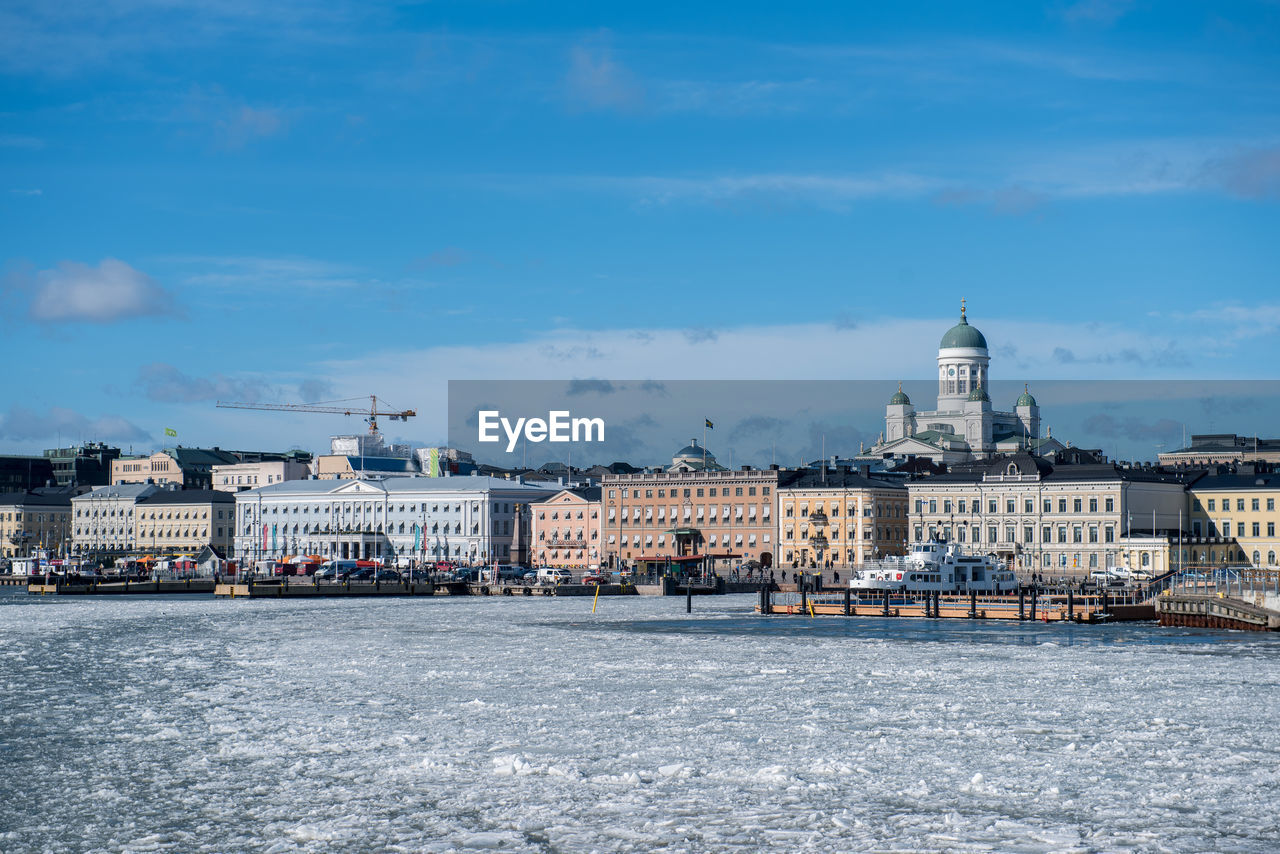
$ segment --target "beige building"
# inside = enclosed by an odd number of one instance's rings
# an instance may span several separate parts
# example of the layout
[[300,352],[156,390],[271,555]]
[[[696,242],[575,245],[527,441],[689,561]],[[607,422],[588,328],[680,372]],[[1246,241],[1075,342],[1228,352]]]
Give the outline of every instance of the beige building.
[[588,569],[598,569],[602,558],[601,487],[565,489],[545,500],[531,505],[533,549],[533,561],[536,565]]
[[66,553],[70,545],[71,493],[58,493],[17,492],[0,494],[0,557],[23,557],[33,555],[42,550],[52,553]]
[[229,555],[234,541],[235,499],[233,493],[217,490],[159,490],[140,499],[135,506],[136,548],[154,555],[175,554],[196,555],[203,546],[210,546],[225,556]]
[[111,461],[111,484],[141,484],[174,485],[187,489],[212,489],[213,466],[240,462],[240,456],[216,447],[211,449],[178,447],[166,449],[144,457],[122,457]]
[[1122,539],[1136,533],[1176,532],[1188,517],[1184,477],[1155,470],[1121,468],[1107,463],[1054,466],[1043,458],[1018,454],[909,482],[911,543],[936,538],[956,542],[969,549],[998,555],[1019,571],[1078,577],[1092,570],[1121,564]]
[[908,492],[904,484],[874,479],[863,473],[841,469],[827,472],[808,470],[780,472],[777,490],[778,516],[778,550],[781,565],[815,568],[828,567],[845,568],[884,556],[904,554],[908,523]]
[[1195,480],[1190,487],[1191,505],[1190,536],[1185,545],[1187,563],[1198,565],[1249,564],[1256,567],[1276,567],[1280,556],[1280,539],[1277,529],[1280,524],[1280,474],[1273,473],[1265,464],[1245,464],[1223,472],[1214,469]]
[[[605,564],[612,566],[677,557],[705,557],[718,569],[753,559],[768,567],[776,562],[776,522],[778,471],[746,468],[739,470],[688,470],[606,475],[602,484],[602,503]],[[708,469],[714,459],[708,452]]]
[[219,491],[237,492],[286,481],[307,479],[311,474],[310,466],[305,462],[294,459],[277,459],[252,462],[244,462],[214,465],[212,469],[212,488]]

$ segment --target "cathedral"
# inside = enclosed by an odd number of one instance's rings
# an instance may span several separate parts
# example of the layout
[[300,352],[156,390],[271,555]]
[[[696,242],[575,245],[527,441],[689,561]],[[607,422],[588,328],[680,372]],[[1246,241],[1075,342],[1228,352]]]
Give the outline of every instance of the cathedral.
[[990,357],[985,336],[968,322],[963,299],[959,322],[943,335],[938,350],[938,396],[936,410],[917,410],[899,384],[886,409],[885,431],[867,456],[879,459],[918,457],[949,463],[963,462],[1024,450],[1042,455],[1063,447],[1058,441],[1040,436],[1041,422],[1039,406],[1027,387],[1016,400],[1012,411],[995,411],[988,393]]

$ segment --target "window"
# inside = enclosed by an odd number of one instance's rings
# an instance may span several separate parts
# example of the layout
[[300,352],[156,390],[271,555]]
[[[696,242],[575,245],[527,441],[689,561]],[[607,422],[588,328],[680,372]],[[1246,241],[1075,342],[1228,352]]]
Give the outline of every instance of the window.
[[1076,497],[1073,501],[1073,512],[1078,513],[1082,512],[1082,508],[1083,504],[1082,499]]
[[1110,497],[1107,497],[1104,504],[1105,511],[1109,513],[1114,512],[1114,499]]
[[1268,498],[1266,501],[1266,507],[1267,511],[1275,511],[1275,498]]
[[1065,498],[1058,499],[1058,512],[1063,513],[1067,512],[1067,502]]
[[988,543],[994,543],[998,542],[998,528],[995,526],[990,526],[988,530]]
[[1052,503],[1051,499],[1043,499],[1042,506],[1042,510],[1044,513],[1048,513],[1052,512]]
[[[1256,522],[1253,522],[1251,527],[1252,529],[1252,537],[1260,537],[1260,523]],[[1255,565],[1257,562],[1255,559]]]
[[1114,542],[1114,526],[1109,525],[1104,528],[1104,538],[1105,542],[1110,543]]
[[1083,529],[1079,526],[1075,526],[1072,533],[1073,538],[1073,542],[1078,543],[1083,542]]
[[1237,508],[1236,506],[1237,511],[1245,511],[1245,500],[1242,498],[1239,499],[1237,499]]
[[1030,543],[1034,542],[1034,530],[1033,526],[1024,526],[1023,535],[1023,539],[1024,543]]
[[1098,510],[1098,500],[1095,498],[1089,498],[1089,513],[1096,513]]
[[739,497],[743,496],[743,487],[736,487],[734,493],[735,497]]
[[936,500],[931,499],[929,502],[929,511],[931,514],[937,512],[937,504]]
[[[1258,511],[1260,508],[1260,499],[1254,497],[1251,501],[1251,509],[1254,511]],[[1254,563],[1257,563],[1256,559]]]
[[1029,498],[1024,500],[1024,513],[1034,513],[1034,500]]
[[1011,498],[1006,500],[1006,511],[1004,512],[1011,514],[1015,512],[1015,500]]
[[918,514],[922,513],[923,503],[922,499],[916,499],[915,504],[915,513]]
[[966,513],[966,501],[962,499],[958,503],[958,512],[962,514]]
[[1208,499],[1207,506],[1208,511],[1213,511],[1216,509],[1215,504],[1215,499],[1210,498],[1212,499]]
[[1015,529],[1013,526],[1006,526],[1005,531],[1005,541],[1011,543],[1016,542]]
[[988,513],[993,514],[997,513],[998,502],[994,499],[990,499],[988,503]]

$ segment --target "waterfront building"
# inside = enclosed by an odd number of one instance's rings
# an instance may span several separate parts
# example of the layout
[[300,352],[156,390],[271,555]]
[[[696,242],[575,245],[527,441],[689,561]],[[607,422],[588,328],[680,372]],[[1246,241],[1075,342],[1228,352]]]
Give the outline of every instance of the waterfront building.
[[1010,411],[995,410],[990,396],[989,353],[987,341],[983,333],[968,323],[963,300],[959,322],[942,336],[937,353],[938,379],[937,407],[933,410],[917,410],[901,387],[892,396],[886,408],[885,432],[866,457],[926,457],[938,463],[957,463],[1023,450],[1031,450],[1043,454],[1063,445],[1050,437],[1040,438],[1041,418],[1038,402],[1026,387]]
[[1121,539],[1139,530],[1152,534],[1177,531],[1187,522],[1186,476],[1152,469],[1124,468],[1111,463],[1054,465],[1043,458],[1023,453],[969,465],[908,483],[910,502],[910,542],[917,543],[936,537],[956,542],[967,548],[995,554],[1022,571],[1074,575],[1121,564]]
[[1280,536],[1277,531],[1280,521],[1280,475],[1264,464],[1242,464],[1232,468],[1214,466],[1190,485],[1191,509],[1191,537],[1187,544],[1189,562],[1196,564],[1248,563],[1254,566],[1276,567],[1280,556]]
[[1280,463],[1280,439],[1261,439],[1256,436],[1242,436],[1233,434],[1194,434],[1186,447],[1158,454],[1159,463],[1164,466],[1212,466],[1242,462],[1263,462],[1273,464]]
[[727,566],[754,559],[767,567],[775,562],[778,470],[746,467],[736,471],[711,467],[712,454],[705,469],[701,464],[703,449],[693,443],[675,456],[684,464],[662,471],[605,475],[602,484],[604,554],[607,566],[631,565],[640,560],[699,556],[711,559],[712,564]]
[[211,547],[224,556],[229,553],[233,541],[235,498],[230,492],[219,490],[187,490],[163,489],[140,498],[135,505],[136,547],[153,555],[172,554],[188,554],[194,557],[205,547]]
[[134,551],[137,547],[135,510],[138,501],[161,490],[159,486],[147,483],[102,485],[71,499],[72,510],[71,533],[73,550],[78,554],[101,553],[120,555]]
[[8,558],[31,555],[42,550],[65,553],[69,551],[72,492],[64,490],[44,489],[39,491],[0,493],[0,556]]
[[601,487],[596,487],[563,489],[545,500],[531,504],[533,554],[534,561],[537,565],[592,569],[599,569],[601,558]]
[[147,456],[127,456],[111,460],[111,484],[175,484],[178,488],[193,489],[213,489],[213,466],[240,463],[244,455],[214,447],[207,449],[178,446],[159,451]]
[[21,493],[49,486],[55,482],[54,468],[48,458],[29,455],[0,455],[0,493],[16,492]]
[[902,479],[886,480],[871,477],[869,472],[843,469],[779,471],[777,488],[778,520],[778,548],[782,566],[849,568],[884,556],[904,554],[908,522],[908,492]]
[[297,554],[313,554],[340,559],[380,559],[402,563],[448,560],[468,564],[495,562],[525,563],[529,557],[528,505],[553,495],[559,488],[475,475],[452,477],[389,477],[384,479],[286,481],[234,494],[236,502],[235,554],[242,560],[272,559]]
[[100,442],[92,442],[79,446],[44,450],[43,454],[51,463],[57,486],[64,487],[75,485],[88,486],[106,485],[110,482],[111,468],[111,461],[119,458],[121,453],[119,448],[108,446]]

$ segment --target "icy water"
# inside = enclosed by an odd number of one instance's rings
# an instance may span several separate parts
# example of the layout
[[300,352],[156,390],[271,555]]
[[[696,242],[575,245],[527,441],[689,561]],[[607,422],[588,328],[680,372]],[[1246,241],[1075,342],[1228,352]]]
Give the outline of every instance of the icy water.
[[288,602],[163,598],[40,599],[2,588],[0,602],[0,851],[548,851],[1276,851],[1280,846],[1280,637],[1135,626],[1086,627],[756,617],[752,597],[699,598],[689,618],[680,599],[606,599],[593,617],[590,599],[439,599]]

